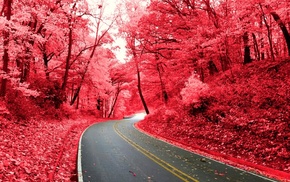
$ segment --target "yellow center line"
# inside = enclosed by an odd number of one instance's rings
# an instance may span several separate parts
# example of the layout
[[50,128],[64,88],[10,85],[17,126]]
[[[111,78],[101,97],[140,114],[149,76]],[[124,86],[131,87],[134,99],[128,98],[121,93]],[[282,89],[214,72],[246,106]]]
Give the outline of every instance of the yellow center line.
[[199,182],[198,180],[186,174],[168,163],[159,158],[145,149],[128,138],[123,134],[120,131],[117,127],[119,122],[116,122],[113,127],[114,127],[115,132],[123,139],[137,150],[156,163],[168,171],[182,180],[187,182],[191,181],[195,182]]

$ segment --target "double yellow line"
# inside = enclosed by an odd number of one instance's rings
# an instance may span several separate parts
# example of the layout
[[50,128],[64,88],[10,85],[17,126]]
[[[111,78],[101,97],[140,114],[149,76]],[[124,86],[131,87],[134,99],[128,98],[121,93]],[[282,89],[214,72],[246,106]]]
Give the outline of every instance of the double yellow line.
[[115,132],[123,139],[137,150],[156,163],[171,173],[179,178],[183,181],[189,182],[191,181],[195,182],[199,182],[199,181],[192,177],[179,170],[173,166],[164,161],[148,151],[137,144],[128,138],[123,134],[120,131],[117,127],[119,122],[116,122],[113,127],[114,127]]

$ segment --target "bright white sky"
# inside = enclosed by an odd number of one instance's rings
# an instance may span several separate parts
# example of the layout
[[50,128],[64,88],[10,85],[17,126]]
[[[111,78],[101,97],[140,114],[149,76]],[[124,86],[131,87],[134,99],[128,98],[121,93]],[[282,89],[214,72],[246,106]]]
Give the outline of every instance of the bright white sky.
[[[97,7],[99,5],[103,3],[103,8],[105,16],[112,16],[116,11],[116,5],[125,1],[121,0],[87,0],[91,8]],[[112,37],[113,35],[116,42],[112,45],[115,46],[121,47],[117,50],[113,51],[115,54],[118,60],[122,62],[125,62],[126,55],[126,51],[125,44],[126,46],[126,41],[120,37],[117,37],[113,34],[117,33],[117,27],[114,28],[114,29],[110,31]],[[109,25],[112,22],[108,22]]]

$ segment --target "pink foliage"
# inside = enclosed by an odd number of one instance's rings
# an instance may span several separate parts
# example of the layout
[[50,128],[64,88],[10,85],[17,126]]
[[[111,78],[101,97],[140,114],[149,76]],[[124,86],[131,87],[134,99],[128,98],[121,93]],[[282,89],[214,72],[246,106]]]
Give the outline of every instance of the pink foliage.
[[[244,158],[249,163],[263,165],[286,173],[290,173],[290,111],[290,78],[290,61],[279,58],[290,54],[289,26],[283,23],[289,21],[289,3],[285,1],[226,1],[167,1],[154,0],[148,1],[127,1],[124,5],[124,14],[118,16],[114,14],[112,20],[108,20],[102,0],[93,11],[87,1],[78,1],[66,0],[53,2],[43,1],[7,1],[3,3],[0,27],[2,34],[0,55],[4,58],[0,68],[1,90],[0,88],[0,180],[9,181],[45,181],[49,180],[68,181],[74,174],[77,137],[90,122],[80,122],[63,120],[80,108],[84,108],[88,116],[90,112],[101,117],[117,117],[139,110],[147,104],[152,113],[137,126],[151,133],[177,142],[184,141],[188,146],[195,147],[218,156],[222,153],[234,158]],[[115,35],[122,37],[127,41],[127,63],[120,64],[114,54],[117,48],[113,46]],[[119,32],[113,36],[115,22],[120,22]],[[241,65],[243,57],[248,57],[251,64]],[[92,10],[95,22],[91,22],[87,16]],[[250,55],[242,55],[246,48]],[[91,27],[96,36],[91,36]],[[142,103],[139,96],[143,94]]]
[[199,104],[200,102],[200,98],[205,96],[209,89],[209,86],[201,81],[200,80],[196,74],[193,74],[188,80],[185,84],[185,88],[183,88],[181,92],[182,100],[185,105],[195,104]]
[[[177,102],[168,104],[168,107],[160,107],[153,113],[137,124],[138,127],[156,136],[162,137],[193,150],[197,149],[211,155],[219,160],[229,160],[235,165],[249,166],[267,175],[275,177],[279,179],[290,179],[290,156],[289,135],[290,131],[288,118],[290,117],[288,92],[290,88],[287,84],[289,81],[289,76],[290,63],[288,59],[281,62],[265,63],[262,65],[255,63],[245,66],[236,67],[214,79],[208,83],[209,87],[206,94],[201,98],[199,106],[182,104]],[[183,91],[181,95],[187,94],[191,95],[190,91],[196,91],[195,85],[201,86],[200,82],[191,82],[193,85],[186,87],[187,92]],[[279,68],[277,73],[274,68]]]
[[0,129],[0,181],[77,181],[76,175],[76,160],[79,138],[83,130],[97,120],[93,117],[86,117],[84,118],[78,118],[68,120],[60,121],[47,120],[43,121],[30,121],[30,123],[25,124],[13,123],[1,117]]

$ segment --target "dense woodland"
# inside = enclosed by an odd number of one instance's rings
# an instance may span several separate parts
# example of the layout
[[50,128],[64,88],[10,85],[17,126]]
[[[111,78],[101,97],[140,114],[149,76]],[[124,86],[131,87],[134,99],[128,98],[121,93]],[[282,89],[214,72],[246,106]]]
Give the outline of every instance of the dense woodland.
[[[64,118],[75,118],[74,113],[81,113],[99,118],[117,118],[142,110],[149,114],[144,121],[139,123],[138,127],[148,132],[168,139],[186,143],[191,146],[221,153],[284,172],[290,174],[290,112],[290,86],[290,1],[262,0],[153,0],[149,1],[129,0],[115,3],[115,10],[111,12],[109,4],[102,0],[91,2],[84,0],[57,0],[53,1],[1,0],[0,51],[2,59],[0,67],[0,129],[4,143],[2,149],[7,152],[12,145],[14,130],[21,129],[20,133],[25,131],[24,127],[45,127],[41,131],[45,133],[52,127],[57,125],[56,118],[62,127],[57,131],[82,129],[92,121],[81,122],[82,126],[69,129],[78,122],[67,120],[71,123],[64,122]],[[27,170],[27,166],[14,164],[22,158],[17,152],[10,151],[9,155],[0,152],[0,157],[7,159],[0,163],[0,170],[14,170],[13,166],[23,174],[0,173],[0,179],[28,179],[32,172]],[[116,40],[121,38],[126,41],[126,57],[119,61],[117,55],[122,48]],[[52,179],[51,172],[44,175],[34,175],[33,180],[40,180],[48,176]],[[282,179],[281,175],[271,174]],[[30,134],[35,130],[29,128]],[[39,162],[40,166],[47,165]]]

